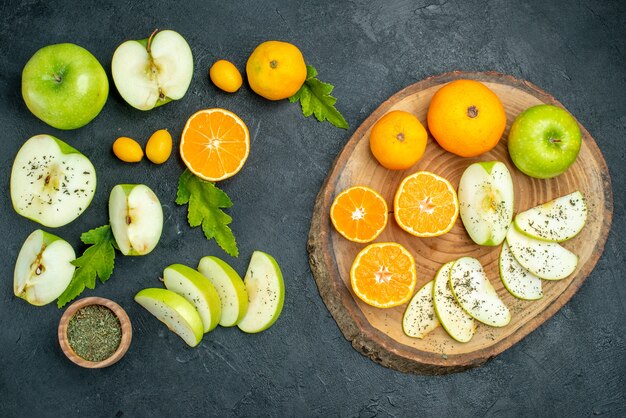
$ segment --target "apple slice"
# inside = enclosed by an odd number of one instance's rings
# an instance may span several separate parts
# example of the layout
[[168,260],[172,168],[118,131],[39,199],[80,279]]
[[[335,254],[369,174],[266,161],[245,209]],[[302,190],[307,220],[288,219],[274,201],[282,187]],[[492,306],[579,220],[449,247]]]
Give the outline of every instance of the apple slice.
[[555,242],[562,242],[570,239],[577,235],[585,225],[587,217],[587,208],[584,197],[579,191],[576,191],[525,211],[516,215],[514,223],[516,228],[521,232],[533,238]]
[[248,308],[248,295],[244,283],[239,275],[230,265],[218,258],[213,256],[206,256],[201,259],[198,268],[199,272],[211,281],[217,292],[221,301],[221,317],[218,325],[225,327],[229,327],[237,325],[243,318]]
[[112,60],[112,75],[116,86],[121,96],[132,106],[140,110],[149,110],[173,100],[181,99],[187,91],[193,75],[193,58],[191,50],[188,44],[180,34],[171,30],[163,30],[151,35],[150,38],[138,41],[132,40],[122,43],[115,51]]
[[164,283],[166,288],[179,294],[193,304],[201,317],[204,328],[204,333],[211,331],[218,325],[221,315],[221,302],[218,294],[211,282],[199,272],[189,267],[179,264],[173,264],[164,269]]
[[243,331],[247,333],[257,333],[268,329],[278,318],[283,308],[285,291],[282,273],[275,259],[270,255],[260,251],[255,251],[252,255],[248,269],[246,273],[244,281],[248,296],[248,308],[246,313],[242,320],[238,323],[238,327]]
[[150,253],[157,245],[161,235],[163,224],[163,212],[158,197],[148,186],[142,185],[121,184],[114,187],[111,192],[109,200],[109,217],[111,229],[119,249],[125,255],[144,255]]
[[507,229],[511,223],[514,207],[514,190],[511,176],[505,164],[497,161],[473,163],[464,171],[459,183],[458,195],[460,210],[460,215],[465,228],[473,241],[479,245],[492,246],[497,246],[505,239]]
[[454,261],[444,264],[438,271],[434,279],[433,292],[433,305],[438,318],[441,324],[448,334],[454,339],[460,342],[466,342],[470,341],[474,334],[476,329],[476,324],[473,318],[462,309],[456,300],[450,288],[449,283],[450,273],[454,264]]
[[433,293],[434,279],[424,285],[413,297],[409,303],[405,311],[402,324],[404,333],[409,337],[418,338],[424,338],[429,333],[440,325],[440,323],[435,312],[433,301]]
[[12,168],[10,184],[12,204],[16,212],[21,215],[48,227],[58,227],[68,224],[79,216],[90,204],[96,190],[96,171],[89,159],[75,149],[59,139],[49,135],[36,135],[27,140],[16,155]]
[[518,231],[515,227],[510,227],[507,233],[507,242],[512,253],[522,267],[541,279],[550,280],[559,280],[569,276],[576,269],[578,262],[578,256],[556,243],[534,239],[527,236]]
[[203,335],[203,324],[200,315],[194,306],[183,297],[176,293],[167,289],[153,288],[148,288],[137,293],[134,299],[149,312],[162,322],[172,331],[182,338],[189,346],[194,347],[200,343]]
[[38,229],[29,235],[22,246],[17,258],[14,271],[14,294],[19,297],[36,306],[46,305],[59,297],[65,291],[71,280],[76,267],[70,263],[76,258],[75,253],[70,244],[57,236]]
[[486,276],[481,264],[477,259],[470,257],[462,257],[454,263],[450,273],[450,286],[453,294],[460,306],[470,315],[475,319],[487,325],[495,327],[502,327],[508,324],[511,319],[510,311],[498,296],[496,291]]
[[542,286],[541,279],[531,273],[522,267],[513,256],[506,241],[502,245],[499,261],[499,269],[501,279],[506,289],[515,297],[525,300],[537,300],[543,298]]

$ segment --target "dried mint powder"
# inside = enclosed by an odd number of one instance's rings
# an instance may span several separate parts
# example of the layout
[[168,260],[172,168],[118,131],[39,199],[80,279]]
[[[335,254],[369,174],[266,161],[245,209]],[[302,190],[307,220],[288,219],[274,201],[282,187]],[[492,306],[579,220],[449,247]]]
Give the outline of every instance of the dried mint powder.
[[107,307],[100,305],[89,305],[79,309],[72,317],[69,322],[67,330],[67,335],[69,344],[76,354],[86,360],[94,362],[105,360],[115,353],[120,344],[122,331],[120,322],[116,315]]

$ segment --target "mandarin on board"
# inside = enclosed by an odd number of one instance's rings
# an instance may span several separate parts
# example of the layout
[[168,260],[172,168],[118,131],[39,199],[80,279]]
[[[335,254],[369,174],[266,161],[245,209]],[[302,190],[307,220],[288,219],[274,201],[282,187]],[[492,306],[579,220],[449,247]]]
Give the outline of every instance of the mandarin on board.
[[280,100],[293,96],[301,87],[305,81],[307,73],[306,65],[301,51],[294,45],[286,42],[278,41],[267,41],[257,46],[248,59],[246,66],[246,72],[249,84],[253,91],[265,98],[272,100]]
[[335,199],[331,207],[330,214],[331,220],[335,228],[342,236],[351,241],[362,243],[370,242],[380,235],[387,223],[388,219],[388,208],[385,200],[379,193],[365,186],[355,186],[341,192]]
[[395,110],[386,114],[376,122],[372,128],[370,135],[370,148],[373,155],[384,168],[395,170],[402,170],[410,167],[420,160],[424,153],[426,147],[427,137],[427,132],[419,120],[413,114],[403,111]]
[[484,84],[474,80],[467,80],[463,79],[451,82],[440,88],[432,98],[427,114],[428,129],[440,146],[446,150],[462,157],[473,157],[493,149],[501,139],[506,125],[506,116],[504,108],[497,95]]

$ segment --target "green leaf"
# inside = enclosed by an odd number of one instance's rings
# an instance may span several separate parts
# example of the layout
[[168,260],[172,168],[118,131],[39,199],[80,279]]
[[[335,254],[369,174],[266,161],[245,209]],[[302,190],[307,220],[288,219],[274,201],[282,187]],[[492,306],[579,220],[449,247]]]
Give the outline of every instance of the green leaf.
[[96,277],[98,277],[102,283],[106,282],[111,276],[114,267],[115,253],[114,245],[115,241],[109,225],[105,225],[91,230],[81,235],[81,240],[86,244],[92,244],[83,252],[82,256],[71,262],[77,267],[70,283],[58,300],[56,305],[60,308],[81,294],[85,288],[94,289],[96,282]]
[[300,90],[290,97],[289,101],[293,103],[299,101],[303,112],[304,116],[308,117],[314,114],[317,120],[321,122],[326,120],[336,127],[344,129],[348,129],[348,123],[341,114],[335,107],[336,99],[330,95],[334,87],[330,84],[322,82],[317,79],[317,70],[313,67],[307,64],[307,78]]
[[177,193],[176,203],[180,205],[188,204],[188,222],[191,227],[201,226],[205,237],[209,240],[214,239],[221,248],[231,256],[238,257],[238,250],[236,240],[232,231],[228,225],[232,222],[232,218],[221,209],[231,208],[233,203],[226,193],[219,189],[214,183],[202,180],[186,169],[180,177]]

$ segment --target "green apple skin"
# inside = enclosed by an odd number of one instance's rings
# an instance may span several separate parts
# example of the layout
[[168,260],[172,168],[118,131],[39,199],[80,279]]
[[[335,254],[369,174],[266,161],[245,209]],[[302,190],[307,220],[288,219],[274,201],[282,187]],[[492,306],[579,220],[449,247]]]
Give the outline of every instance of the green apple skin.
[[564,173],[575,161],[581,148],[581,131],[575,119],[565,110],[556,106],[543,104],[528,108],[517,117],[511,127],[508,140],[508,150],[513,162],[518,169],[528,176],[543,179],[552,178]]
[[108,97],[109,85],[107,76],[103,68],[96,58],[87,50],[77,45],[69,43],[63,43],[46,46],[37,51],[25,65],[22,75],[22,95],[27,106],[32,113],[46,123],[58,129],[67,130],[79,128],[85,125],[95,118],[101,111]]

